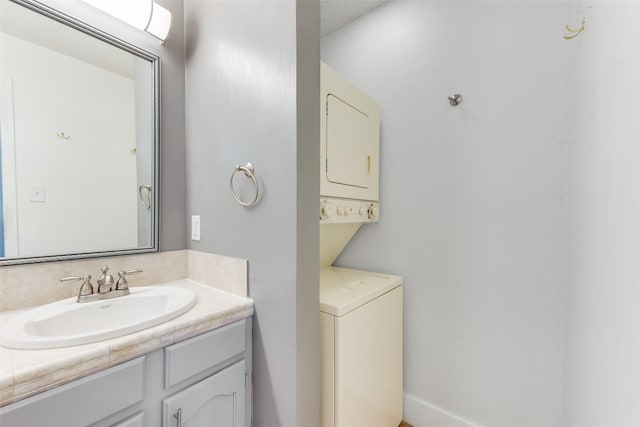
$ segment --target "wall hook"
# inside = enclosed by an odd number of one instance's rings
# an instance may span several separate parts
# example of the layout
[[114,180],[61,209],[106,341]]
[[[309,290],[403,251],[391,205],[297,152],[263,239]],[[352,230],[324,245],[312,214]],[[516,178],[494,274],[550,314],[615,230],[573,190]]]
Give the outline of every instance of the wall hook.
[[56,134],[59,139],[63,139],[67,140],[70,139],[70,135],[66,135],[64,132],[60,132]]
[[563,38],[567,40],[573,39],[574,38],[581,34],[584,30],[586,21],[584,17],[583,17],[581,22],[581,26],[580,27],[576,29],[572,29],[569,25],[565,25],[565,29],[569,32],[574,34],[568,35],[564,35]]
[[461,94],[455,94],[450,96],[449,95],[448,99],[451,106],[456,106],[460,104],[462,102],[462,98]]

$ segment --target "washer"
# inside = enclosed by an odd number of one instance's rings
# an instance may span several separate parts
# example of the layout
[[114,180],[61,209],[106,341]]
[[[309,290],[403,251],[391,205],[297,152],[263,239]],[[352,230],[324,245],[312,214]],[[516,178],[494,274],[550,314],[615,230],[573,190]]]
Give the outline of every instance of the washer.
[[402,362],[403,329],[402,324],[402,277],[328,266],[320,271],[320,312],[321,322],[322,372],[321,427],[397,427],[402,420],[403,367]]

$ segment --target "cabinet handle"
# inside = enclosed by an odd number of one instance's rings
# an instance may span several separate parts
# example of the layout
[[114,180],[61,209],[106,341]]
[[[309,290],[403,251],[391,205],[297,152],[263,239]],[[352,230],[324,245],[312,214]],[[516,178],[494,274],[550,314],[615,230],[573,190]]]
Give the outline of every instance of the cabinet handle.
[[177,420],[177,427],[181,427],[182,423],[182,410],[180,407],[174,415],[174,419],[175,417]]

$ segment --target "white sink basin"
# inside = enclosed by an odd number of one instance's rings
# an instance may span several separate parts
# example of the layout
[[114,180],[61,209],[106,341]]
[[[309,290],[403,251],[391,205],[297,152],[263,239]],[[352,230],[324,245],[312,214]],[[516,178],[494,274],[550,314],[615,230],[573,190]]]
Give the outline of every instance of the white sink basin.
[[120,336],[145,329],[172,319],[189,310],[197,302],[194,293],[187,289],[171,286],[130,287],[130,295],[115,298],[77,304],[75,297],[27,310],[9,318],[0,331],[0,344],[9,347],[25,349],[41,349],[63,347],[90,343]]

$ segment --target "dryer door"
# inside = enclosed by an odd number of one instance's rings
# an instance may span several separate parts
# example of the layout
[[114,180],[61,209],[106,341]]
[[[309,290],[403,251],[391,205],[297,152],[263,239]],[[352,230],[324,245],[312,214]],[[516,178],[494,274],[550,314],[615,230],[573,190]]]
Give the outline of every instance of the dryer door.
[[379,173],[379,129],[380,123],[379,108],[375,102],[361,91],[351,85],[338,74],[323,64],[322,74],[321,159],[321,196],[330,197],[378,201]]
[[374,132],[370,117],[365,113],[330,93],[327,97],[327,130],[326,147],[327,153],[326,170],[328,182],[367,189],[376,184],[377,176],[372,169],[372,163],[377,155],[377,149]]

